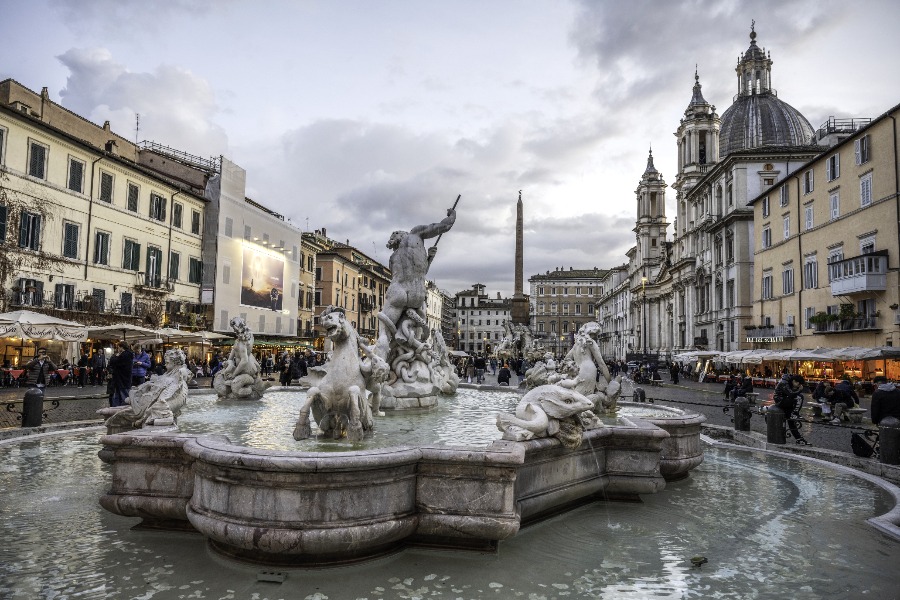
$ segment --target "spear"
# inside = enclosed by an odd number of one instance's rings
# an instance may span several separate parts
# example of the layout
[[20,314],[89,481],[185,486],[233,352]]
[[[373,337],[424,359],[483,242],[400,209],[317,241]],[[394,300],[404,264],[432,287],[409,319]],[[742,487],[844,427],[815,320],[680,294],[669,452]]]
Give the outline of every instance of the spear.
[[[450,213],[450,212],[456,209],[456,207],[461,197],[461,194],[459,194],[451,209],[448,210],[448,217]],[[441,238],[443,234],[443,233],[444,232],[440,233],[434,245],[433,244],[433,248],[437,248],[436,247]]]

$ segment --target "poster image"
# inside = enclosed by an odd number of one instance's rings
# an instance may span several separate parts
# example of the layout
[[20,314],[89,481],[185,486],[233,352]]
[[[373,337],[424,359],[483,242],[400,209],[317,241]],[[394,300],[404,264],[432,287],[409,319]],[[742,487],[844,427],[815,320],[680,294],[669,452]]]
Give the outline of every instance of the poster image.
[[241,293],[240,304],[250,306],[278,311],[282,310],[283,300],[283,284],[284,263],[283,259],[262,253],[251,248],[244,247],[243,254]]

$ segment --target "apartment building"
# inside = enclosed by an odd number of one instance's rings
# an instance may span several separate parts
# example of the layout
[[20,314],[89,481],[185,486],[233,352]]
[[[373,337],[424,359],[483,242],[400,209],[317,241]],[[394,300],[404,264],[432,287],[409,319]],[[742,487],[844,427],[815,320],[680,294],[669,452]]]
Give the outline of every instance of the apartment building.
[[586,322],[596,320],[595,309],[596,302],[604,293],[603,280],[608,272],[603,269],[576,269],[569,267],[568,269],[562,268],[529,277],[531,313],[530,322],[536,345],[545,350],[558,355],[566,353],[571,346],[574,339],[574,333]]
[[456,349],[472,353],[481,353],[490,354],[504,337],[506,332],[505,323],[511,319],[512,299],[500,297],[499,291],[494,299],[486,295],[484,284],[474,284],[472,289],[459,292],[455,297],[456,339]]

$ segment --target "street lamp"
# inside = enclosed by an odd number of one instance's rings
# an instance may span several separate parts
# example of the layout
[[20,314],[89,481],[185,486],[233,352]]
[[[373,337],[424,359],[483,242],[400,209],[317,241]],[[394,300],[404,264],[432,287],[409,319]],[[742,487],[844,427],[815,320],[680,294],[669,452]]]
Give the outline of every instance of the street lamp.
[[648,279],[646,276],[642,276],[641,280],[642,286],[642,338],[642,343],[644,359],[646,361],[647,349],[647,325],[646,302],[646,283]]

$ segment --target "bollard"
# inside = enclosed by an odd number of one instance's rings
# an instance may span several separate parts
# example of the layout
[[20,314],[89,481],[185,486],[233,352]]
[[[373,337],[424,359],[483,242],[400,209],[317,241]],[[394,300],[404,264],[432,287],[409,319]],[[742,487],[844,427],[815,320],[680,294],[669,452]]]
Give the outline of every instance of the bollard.
[[734,406],[734,427],[735,431],[750,431],[750,420],[752,416],[749,408],[750,404],[749,399],[743,396],[739,396],[735,399]]
[[633,391],[633,402],[646,402],[646,395],[644,389],[641,387],[635,387]]
[[900,464],[900,420],[891,416],[883,418],[878,424],[879,428],[880,461],[882,464],[895,465]]
[[43,389],[35,387],[27,390],[23,398],[22,421],[22,427],[38,427],[42,425],[44,393]]
[[786,416],[784,411],[780,408],[776,406],[772,406],[766,411],[767,433],[767,442],[774,444],[786,444],[786,435],[785,426]]

